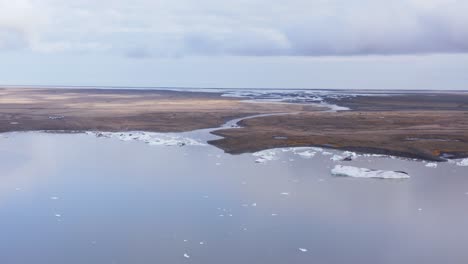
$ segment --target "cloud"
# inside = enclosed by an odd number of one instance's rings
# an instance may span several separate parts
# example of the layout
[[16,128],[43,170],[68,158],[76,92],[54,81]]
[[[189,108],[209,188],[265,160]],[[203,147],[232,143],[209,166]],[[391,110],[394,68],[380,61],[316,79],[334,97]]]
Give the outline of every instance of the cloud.
[[68,1],[50,0],[18,0],[14,1],[0,0],[0,50],[27,49],[37,52],[96,52],[118,54],[134,58],[162,57],[194,55],[212,56],[223,55],[246,56],[328,56],[413,54],[434,53],[468,53],[468,16],[464,15],[468,7],[468,1],[446,0],[397,0],[393,1],[373,0],[278,0],[274,1],[258,0],[219,1],[215,0],[136,0],[132,1],[118,0],[103,0],[99,1],[83,0]]

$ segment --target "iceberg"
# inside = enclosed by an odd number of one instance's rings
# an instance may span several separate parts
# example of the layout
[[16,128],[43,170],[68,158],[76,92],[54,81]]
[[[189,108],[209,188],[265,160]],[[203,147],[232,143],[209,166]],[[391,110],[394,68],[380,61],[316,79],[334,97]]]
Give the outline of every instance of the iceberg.
[[393,179],[406,179],[411,177],[407,173],[400,171],[390,171],[376,170],[364,168],[360,168],[351,166],[336,165],[331,171],[332,174],[336,176],[341,176],[361,178],[370,178]]

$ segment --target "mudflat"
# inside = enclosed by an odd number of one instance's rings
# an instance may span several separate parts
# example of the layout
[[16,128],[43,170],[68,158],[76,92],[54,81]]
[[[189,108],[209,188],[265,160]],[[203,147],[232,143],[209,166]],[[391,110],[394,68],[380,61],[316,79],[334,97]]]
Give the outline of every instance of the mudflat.
[[0,90],[0,132],[19,131],[35,131],[39,130],[54,131],[87,131],[91,130],[106,131],[132,131],[137,130],[159,132],[180,132],[198,129],[218,127],[227,121],[236,118],[257,114],[272,113],[305,112],[322,110],[325,108],[301,105],[265,103],[260,104],[244,102],[238,99],[223,97],[217,93],[180,92],[174,91],[148,90],[100,89],[30,89],[6,88]]
[[222,97],[220,93],[185,92],[154,90],[82,89],[28,89],[6,88],[0,90],[0,132],[41,130],[66,132],[94,130],[105,131],[130,131],[137,130],[159,132],[178,132],[218,127],[227,121],[236,118],[259,114],[283,113],[280,115],[259,117],[240,121],[242,128],[222,129],[212,132],[224,138],[208,142],[230,153],[235,154],[258,151],[269,148],[295,146],[318,146],[363,152],[433,160],[468,157],[468,94],[455,92],[392,94],[381,96],[360,95],[342,98],[328,98],[327,102],[350,108],[350,111],[330,112],[324,107],[313,104],[256,103],[246,102],[239,98]]

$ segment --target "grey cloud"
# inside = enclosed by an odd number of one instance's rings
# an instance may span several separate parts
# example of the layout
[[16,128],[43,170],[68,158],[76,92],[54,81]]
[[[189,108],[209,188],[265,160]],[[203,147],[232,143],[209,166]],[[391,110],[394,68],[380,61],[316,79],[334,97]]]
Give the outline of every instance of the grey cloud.
[[[411,54],[434,53],[468,53],[468,18],[463,12],[468,9],[468,2],[451,0],[397,0],[393,1],[373,0],[346,1],[334,0],[281,0],[273,1],[259,0],[222,2],[213,0],[200,0],[195,3],[189,0],[169,0],[101,1],[77,0],[72,3],[66,1],[42,0],[40,5],[30,0],[21,0],[24,6],[32,7],[38,12],[30,13],[27,20],[19,19],[18,15],[8,17],[2,21],[2,15],[10,10],[19,11],[12,1],[0,0],[0,30],[0,49],[11,48],[29,48],[36,51],[66,50],[72,52],[76,49],[95,51],[100,47],[107,47],[106,52],[113,52],[133,58],[164,57],[191,55],[278,56],[330,56]],[[3,25],[13,25],[29,34],[23,35],[10,31],[1,31]],[[44,17],[51,18],[44,23]]]

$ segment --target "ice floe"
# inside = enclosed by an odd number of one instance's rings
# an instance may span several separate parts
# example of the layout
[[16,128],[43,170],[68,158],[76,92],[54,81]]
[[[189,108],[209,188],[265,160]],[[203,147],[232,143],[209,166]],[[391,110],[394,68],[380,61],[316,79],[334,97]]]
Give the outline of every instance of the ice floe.
[[124,132],[91,132],[86,133],[99,137],[110,138],[114,138],[118,139],[122,141],[140,141],[146,143],[150,145],[175,146],[183,146],[187,145],[196,146],[202,146],[207,145],[194,139],[174,134],[163,133],[147,132],[140,131]]
[[274,150],[265,150],[257,152],[256,152],[252,154],[254,156],[258,158],[255,161],[255,162],[260,163],[264,163],[268,161],[276,160],[278,159],[277,154],[278,153]]
[[456,165],[461,166],[468,166],[468,158],[464,158],[466,159],[463,159],[457,162]]
[[405,179],[411,177],[407,173],[399,171],[390,171],[376,170],[364,168],[360,168],[351,166],[336,165],[331,171],[332,174],[336,176],[343,176],[361,178],[370,178],[393,179]]

